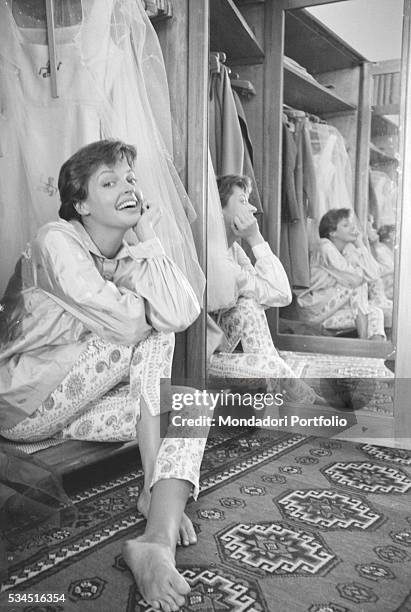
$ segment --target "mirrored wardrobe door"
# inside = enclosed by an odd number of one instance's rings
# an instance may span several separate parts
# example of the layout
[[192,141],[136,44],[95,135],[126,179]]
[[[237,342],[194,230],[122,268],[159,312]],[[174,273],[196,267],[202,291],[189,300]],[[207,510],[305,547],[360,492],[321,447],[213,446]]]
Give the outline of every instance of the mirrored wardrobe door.
[[[401,41],[403,3],[389,7],[391,18],[384,17],[384,5],[380,6],[381,14],[377,12],[379,3],[343,2],[308,10],[307,2],[290,1],[283,4],[283,10],[273,7],[270,37],[282,39],[285,57],[283,66],[279,69],[277,57],[266,58],[274,84],[283,83],[282,105],[272,119],[274,127],[273,134],[266,139],[275,150],[277,138],[284,135],[284,122],[294,140],[301,131],[300,124],[309,121],[310,142],[313,156],[330,162],[320,177],[320,187],[332,186],[338,161],[347,172],[340,174],[342,182],[328,208],[351,209],[345,226],[352,236],[341,235],[340,228],[331,228],[331,238],[324,233],[319,236],[319,218],[314,236],[319,242],[328,240],[328,267],[325,271],[326,256],[311,259],[312,220],[315,215],[306,214],[306,239],[309,245],[310,286],[297,287],[303,269],[294,249],[288,251],[300,277],[292,281],[294,298],[291,312],[270,313],[271,328],[277,347],[294,351],[305,350],[323,354],[334,354],[380,358],[385,357],[397,346],[405,356],[405,344],[401,342],[399,313],[403,313],[406,290],[404,285],[404,244],[408,230],[402,194],[402,175],[406,190],[407,176],[403,172],[406,147],[404,112],[408,64],[409,31],[404,27],[403,54],[400,46],[388,55],[373,58],[367,48],[345,41],[330,20],[319,23],[320,9],[344,10],[355,4],[356,17],[348,21],[351,25],[359,19],[362,4],[374,27],[379,21],[387,31],[386,39]],[[377,259],[372,243],[378,237],[377,247],[382,246],[387,232],[392,243],[386,253],[386,272],[390,263],[390,280],[382,274],[382,265],[377,285],[386,282],[382,302],[368,286],[368,307],[375,306],[383,311],[385,340],[370,337],[370,332],[353,321],[353,329],[331,329],[330,323],[345,323],[320,318],[327,313],[327,307],[338,308],[337,300],[325,301],[325,312],[316,312],[319,287],[327,291],[323,272],[335,272],[331,265],[338,263],[344,241],[360,246],[353,238],[360,230],[362,257]],[[271,214],[267,234],[272,245],[280,252],[288,244],[283,235],[284,223],[283,204],[289,194],[284,194],[284,163],[277,174],[268,175],[266,164],[264,199],[273,192],[281,203]],[[393,382],[396,388],[395,408],[391,407],[375,426],[391,436],[398,423],[409,423],[403,403],[399,402],[398,377]],[[316,60],[307,50],[309,43],[315,41],[322,51]],[[303,203],[306,207],[312,183],[307,180],[303,186]],[[324,51],[330,43],[341,55],[332,66],[332,54]],[[341,156],[333,156],[330,151],[333,143],[341,142]],[[293,238],[296,228],[288,227],[287,239]],[[320,108],[326,99],[329,109],[334,105],[332,113]],[[321,135],[328,131],[333,137],[327,142]],[[320,329],[306,329],[307,322],[312,327],[320,322]],[[312,262],[317,266],[316,275],[312,280]],[[301,308],[305,308],[309,316],[301,317]],[[324,193],[320,193],[319,203],[325,203]],[[277,150],[279,156],[286,157],[282,148]],[[341,12],[334,24],[342,23]],[[358,265],[361,261],[353,259],[349,264]],[[367,429],[373,419],[371,415],[367,420]],[[352,62],[342,66],[342,59]],[[393,282],[392,299],[389,291]],[[406,364],[401,360],[403,373]],[[405,328],[404,314],[401,325]],[[380,33],[378,43],[384,38]]]
[[[358,0],[311,8],[285,11],[282,126],[283,150],[279,251],[293,288],[293,303],[280,311],[277,330],[286,346],[302,342],[307,348],[355,355],[382,357],[391,351],[393,309],[394,249],[398,190],[398,146],[402,1],[390,5],[391,25],[386,26],[386,8],[380,3]],[[390,28],[386,38],[396,43],[385,49],[377,25]],[[366,28],[371,16],[374,29]],[[391,247],[384,241],[388,232]],[[376,58],[380,71],[377,75]]]

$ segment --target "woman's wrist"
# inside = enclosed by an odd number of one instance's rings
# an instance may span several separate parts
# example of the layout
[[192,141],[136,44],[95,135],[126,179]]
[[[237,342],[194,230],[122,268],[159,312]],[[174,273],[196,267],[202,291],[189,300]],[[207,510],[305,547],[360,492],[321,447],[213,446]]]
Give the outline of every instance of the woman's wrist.
[[252,248],[256,246],[265,242],[264,239],[259,231],[258,231],[247,239],[249,246]]
[[143,242],[156,238],[156,235],[154,230],[151,224],[147,226],[141,227],[140,224],[135,227],[135,232],[139,241]]

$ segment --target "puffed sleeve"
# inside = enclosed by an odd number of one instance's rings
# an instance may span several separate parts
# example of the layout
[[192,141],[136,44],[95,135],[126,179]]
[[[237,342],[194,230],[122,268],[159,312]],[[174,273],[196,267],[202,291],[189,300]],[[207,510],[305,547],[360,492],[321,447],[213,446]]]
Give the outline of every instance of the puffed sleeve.
[[257,261],[254,267],[242,248],[236,242],[234,245],[234,251],[236,260],[238,264],[238,268],[236,277],[238,296],[246,296],[252,297],[260,304],[265,307],[282,306],[288,305],[292,299],[291,291],[288,279],[285,271],[279,259],[275,256],[267,242],[264,242],[253,247],[253,253]]
[[207,308],[209,312],[229,309],[235,306],[238,299],[238,291],[236,278],[241,271],[238,265],[229,254],[226,247],[226,252],[209,249],[207,256]]
[[350,256],[345,257],[329,240],[324,240],[321,246],[319,260],[319,265],[336,279],[337,281],[346,286],[355,288],[362,284],[366,280],[363,273],[362,269],[352,261]]
[[155,238],[135,246],[126,246],[131,256],[115,275],[116,284],[144,298],[146,317],[153,328],[158,331],[169,332],[178,332],[184,330],[193,323],[200,313],[200,306],[191,285],[175,263],[166,255],[158,239]]
[[82,322],[86,328],[108,341],[120,344],[135,344],[144,339],[151,330],[146,318],[144,298],[131,291],[119,288],[112,282],[104,280],[98,271],[92,257],[79,238],[68,231],[62,231],[56,227],[44,227],[32,245],[32,257],[36,275],[36,284],[71,314]]
[[344,250],[344,255],[348,262],[355,267],[359,268],[362,272],[364,279],[368,282],[372,282],[378,279],[380,275],[380,269],[377,261],[364,244],[358,247],[351,244],[348,244]]

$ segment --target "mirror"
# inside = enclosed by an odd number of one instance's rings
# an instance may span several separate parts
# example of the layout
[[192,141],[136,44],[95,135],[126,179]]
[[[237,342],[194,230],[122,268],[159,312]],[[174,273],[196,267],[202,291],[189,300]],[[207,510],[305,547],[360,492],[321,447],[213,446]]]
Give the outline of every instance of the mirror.
[[[264,67],[237,65],[241,80],[251,79],[258,94],[244,105],[254,144],[258,146],[256,176],[262,199],[262,233],[284,266],[292,292],[292,300],[268,305],[262,315],[267,318],[275,348],[296,376],[311,378],[326,376],[393,377],[384,362],[394,349],[396,328],[395,313],[399,215],[400,161],[399,157],[402,122],[400,113],[403,0],[387,3],[381,0],[350,0],[306,8],[288,8],[309,5],[303,0],[286,0],[272,4],[272,16],[266,8],[264,15],[255,7],[245,15],[253,20],[252,29],[265,43]],[[242,341],[235,352],[219,350],[230,354],[219,372],[213,367],[210,373],[220,379],[230,372],[240,373],[240,353],[252,353],[243,378],[254,378],[259,358],[270,351],[249,351]],[[208,279],[216,277],[225,296],[229,295],[232,281],[229,274],[211,275],[209,266]],[[243,322],[233,318],[224,335],[235,342],[235,327]],[[216,253],[210,236],[215,236],[208,228],[208,253]],[[226,323],[217,312],[213,322],[221,329]],[[312,352],[312,367],[307,368],[307,352]],[[321,223],[322,217],[337,208],[337,216],[330,215]],[[214,327],[214,346],[218,344],[218,330]],[[208,334],[208,348],[213,345],[212,335]],[[282,165],[278,169],[282,141]],[[333,368],[327,360],[331,355]],[[261,376],[267,371],[261,366]],[[249,312],[244,321],[250,322]]]
[[283,124],[283,150],[280,257],[292,286],[293,302],[279,311],[278,331],[280,335],[299,335],[306,338],[305,346],[310,347],[310,337],[332,340],[324,345],[324,352],[334,353],[340,338],[350,339],[352,346],[344,345],[346,354],[355,354],[361,339],[363,354],[376,357],[390,352],[393,335],[393,301],[395,297],[395,252],[398,242],[397,226],[398,214],[397,205],[399,174],[400,94],[400,67],[403,2],[398,0],[389,3],[371,0],[351,0],[312,8],[285,11]]

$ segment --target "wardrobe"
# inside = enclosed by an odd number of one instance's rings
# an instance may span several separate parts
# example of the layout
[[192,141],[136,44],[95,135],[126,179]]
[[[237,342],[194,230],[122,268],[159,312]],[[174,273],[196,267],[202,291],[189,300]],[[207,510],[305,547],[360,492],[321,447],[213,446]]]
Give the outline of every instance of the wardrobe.
[[[174,163],[197,214],[192,230],[199,260],[206,274],[207,248],[207,186],[209,75],[210,52],[224,52],[226,65],[254,86],[256,94],[242,99],[254,151],[254,173],[263,208],[261,223],[263,234],[275,253],[279,254],[281,217],[282,145],[283,103],[319,117],[339,129],[346,141],[354,176],[353,201],[358,218],[365,221],[367,213],[370,165],[385,162],[385,168],[399,176],[399,212],[397,222],[398,247],[396,251],[396,271],[394,283],[394,318],[392,340],[371,346],[369,342],[351,338],[335,338],[282,333],[279,314],[274,308],[268,312],[271,332],[278,349],[384,358],[396,349],[394,416],[375,421],[370,417],[366,427],[386,430],[387,438],[400,433],[411,438],[411,415],[406,402],[411,391],[407,378],[411,378],[411,328],[408,305],[411,299],[409,279],[411,275],[411,216],[408,211],[411,199],[411,96],[408,91],[411,82],[410,47],[410,24],[411,0],[404,0],[402,63],[391,66],[380,66],[381,74],[400,74],[401,89],[395,102],[402,116],[401,131],[383,118],[389,109],[372,102],[372,95],[385,89],[375,85],[379,69],[304,10],[308,6],[338,3],[336,0],[172,0],[172,13],[151,18],[163,51],[168,79],[173,125]],[[202,315],[187,332],[178,335],[173,370],[174,379],[186,384],[206,379],[206,301]],[[378,145],[378,134],[390,132],[396,147],[391,160],[382,160],[383,152]],[[301,64],[316,75],[316,81],[298,71],[292,63],[285,63],[284,55]],[[393,76],[385,78],[393,84]],[[376,149],[370,150],[370,140]]]
[[[388,341],[371,343],[365,340],[282,333],[276,309],[269,310],[270,327],[277,349],[384,358],[396,351],[394,416],[381,418],[369,417],[361,426],[370,433],[385,431],[388,437],[398,434],[411,437],[411,420],[406,401],[411,359],[411,327],[408,320],[407,303],[410,297],[409,282],[411,255],[411,215],[406,211],[411,193],[411,173],[406,171],[411,153],[409,84],[409,23],[410,1],[406,0],[404,5],[402,62],[389,66],[372,63],[307,12],[305,7],[331,3],[300,0],[225,0],[194,1],[174,0],[174,15],[170,20],[155,25],[165,54],[175,122],[179,128],[177,147],[185,157],[182,169],[188,191],[195,204],[199,217],[194,229],[199,256],[204,267],[206,260],[206,219],[207,193],[205,181],[207,161],[207,89],[209,52],[224,52],[226,64],[243,79],[253,83],[256,95],[242,99],[254,151],[254,171],[264,211],[262,222],[263,234],[278,255],[280,246],[282,131],[283,104],[317,116],[339,130],[345,141],[353,173],[353,206],[359,220],[363,223],[367,220],[370,170],[378,166],[397,177],[399,194],[398,200],[396,264],[392,337]],[[205,357],[204,342],[205,316],[187,334],[188,365],[185,374],[196,376],[205,373]],[[378,103],[378,92],[384,92],[384,84],[377,85],[379,74],[392,88],[395,79],[401,78],[401,91],[397,89],[394,101]],[[293,64],[283,60],[286,55],[315,74],[316,81],[297,70]],[[390,137],[393,149],[388,152],[377,145],[381,134]],[[401,112],[401,129],[384,116]],[[192,353],[193,342],[197,350]]]

